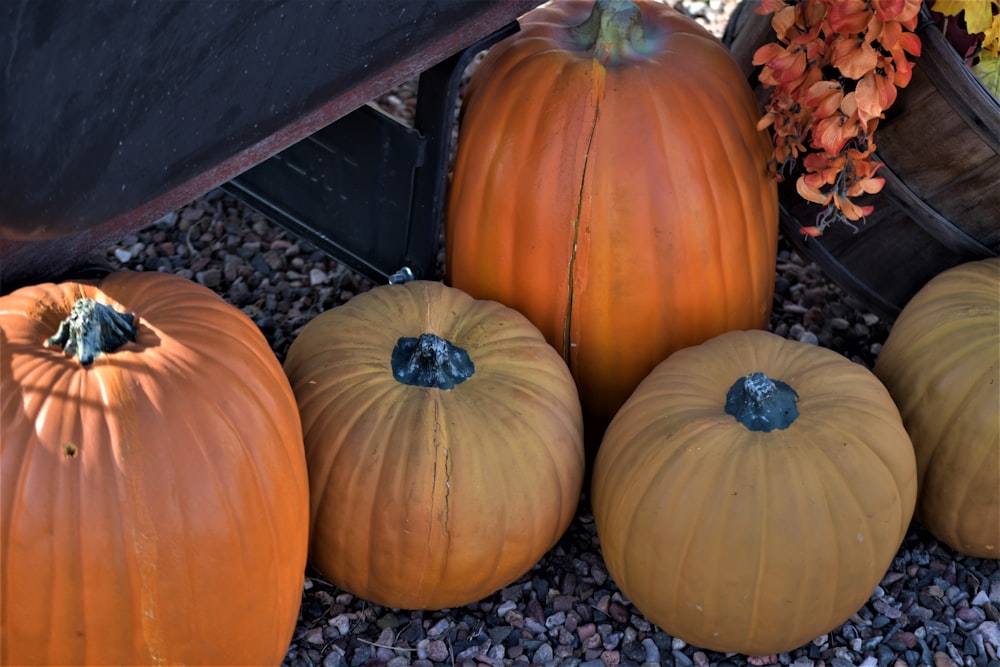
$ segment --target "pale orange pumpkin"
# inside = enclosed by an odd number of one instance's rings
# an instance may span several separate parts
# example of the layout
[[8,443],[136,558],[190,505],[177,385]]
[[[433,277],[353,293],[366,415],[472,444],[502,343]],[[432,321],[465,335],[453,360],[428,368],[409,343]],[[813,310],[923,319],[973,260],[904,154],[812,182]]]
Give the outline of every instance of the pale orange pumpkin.
[[697,23],[661,2],[594,0],[556,0],[523,16],[520,32],[494,46],[473,74],[463,104],[459,138],[446,215],[447,281],[478,298],[495,299],[524,313],[566,360],[576,379],[586,415],[608,420],[644,376],[670,353],[730,329],[764,328],[772,303],[778,220],[776,187],[766,172],[772,144],[756,126],[761,114],[746,79],[725,47]]
[[598,453],[593,475],[592,500],[596,528],[608,570],[620,589],[650,621],[689,643],[708,649],[763,655],[795,649],[844,622],[863,605],[885,573],[908,530],[916,498],[916,466],[910,441],[889,393],[869,370],[831,351],[759,331],[733,331],[673,354],[644,379],[610,424]]
[[292,392],[276,357],[252,321],[205,287],[171,274],[116,273],[95,284],[71,282],[24,287],[0,299],[0,664],[149,664],[280,665],[291,640],[302,594],[308,535],[308,490],[301,429]]
[[573,380],[562,360],[526,318],[497,302],[476,300],[460,291],[435,282],[419,281],[375,288],[309,321],[290,347],[285,366],[301,411],[311,488],[311,562],[333,583],[363,598],[390,607],[434,609],[464,605],[487,596],[527,572],[562,535],[575,514],[583,480],[582,414]]
[[963,264],[942,272],[925,285],[904,307],[879,354],[874,371],[894,397],[913,443],[918,467],[919,493],[916,517],[939,539],[960,552],[982,558],[1000,558],[1000,259],[992,258]]

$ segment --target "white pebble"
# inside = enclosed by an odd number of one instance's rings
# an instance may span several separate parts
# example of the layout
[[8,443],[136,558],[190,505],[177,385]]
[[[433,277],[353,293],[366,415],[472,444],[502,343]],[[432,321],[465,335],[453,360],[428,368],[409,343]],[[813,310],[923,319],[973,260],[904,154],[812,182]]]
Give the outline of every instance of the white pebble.
[[812,345],[818,345],[818,340],[817,335],[810,331],[805,331],[798,337],[800,342]]
[[327,274],[323,271],[316,268],[310,269],[309,277],[311,286],[315,286],[323,284],[328,280]]
[[449,628],[450,622],[447,618],[443,618],[429,629],[427,633],[429,637],[439,637],[444,635]]
[[349,617],[345,614],[340,614],[328,620],[328,624],[333,627],[339,632],[341,636],[347,635],[349,633],[351,621]]
[[498,617],[503,618],[511,611],[517,608],[517,604],[512,601],[505,601],[500,604],[496,609],[496,613]]
[[978,635],[982,637],[986,641],[992,644],[996,648],[1000,648],[1000,624],[993,621],[983,621],[973,632],[973,636]]

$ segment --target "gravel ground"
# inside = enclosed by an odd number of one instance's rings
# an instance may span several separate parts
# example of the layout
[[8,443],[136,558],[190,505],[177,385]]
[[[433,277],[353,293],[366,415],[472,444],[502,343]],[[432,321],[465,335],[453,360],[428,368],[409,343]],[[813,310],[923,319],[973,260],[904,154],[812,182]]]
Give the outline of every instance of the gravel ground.
[[[914,524],[882,581],[869,600],[845,625],[792,652],[769,656],[723,655],[689,646],[652,625],[621,595],[605,569],[586,495],[566,536],[526,576],[486,599],[462,608],[439,611],[402,611],[377,606],[334,587],[311,569],[307,573],[298,626],[284,664],[290,666],[356,667],[550,665],[570,667],[752,665],[834,666],[953,665],[1000,667],[1000,571],[997,560],[982,560],[957,554]],[[107,259],[116,268],[175,272],[208,286],[248,314],[260,326],[280,361],[300,328],[314,316],[372,287],[371,283],[217,190],[195,201],[109,249]],[[891,325],[831,283],[817,266],[804,260],[782,240],[775,272],[776,294],[770,329],[780,335],[827,347],[871,368]],[[680,6],[720,35],[733,2],[682,2]],[[378,99],[380,106],[404,121],[411,117],[414,88],[408,84]]]

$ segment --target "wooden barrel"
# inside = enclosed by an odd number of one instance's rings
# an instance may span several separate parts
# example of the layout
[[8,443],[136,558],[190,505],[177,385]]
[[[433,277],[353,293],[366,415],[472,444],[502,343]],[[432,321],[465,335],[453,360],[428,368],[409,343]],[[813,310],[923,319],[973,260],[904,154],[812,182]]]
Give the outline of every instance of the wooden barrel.
[[[802,254],[818,264],[832,281],[879,313],[891,319],[925,283],[940,272],[958,264],[997,255],[1000,250],[1000,103],[972,73],[922,8],[919,31],[923,52],[914,66],[912,80],[900,93],[876,131],[877,159],[885,165],[877,172],[887,180],[882,191],[859,202],[876,206],[855,233],[848,226],[835,223],[818,238],[805,237],[799,228],[813,225],[820,206],[803,201],[796,193],[794,176],[780,185],[781,229]],[[737,7],[722,39],[736,58],[754,89],[763,110],[771,93],[758,82],[759,68],[752,65],[753,53],[762,45],[777,40],[770,24],[771,16],[756,14],[757,0],[745,0]]]

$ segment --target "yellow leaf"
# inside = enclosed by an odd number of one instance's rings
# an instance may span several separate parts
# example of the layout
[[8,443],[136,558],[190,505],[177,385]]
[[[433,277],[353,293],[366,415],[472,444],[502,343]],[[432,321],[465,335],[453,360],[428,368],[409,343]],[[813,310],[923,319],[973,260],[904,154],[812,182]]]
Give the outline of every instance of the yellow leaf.
[[1000,57],[994,54],[985,51],[980,54],[979,62],[973,66],[973,70],[980,79],[995,98],[1000,99]]
[[933,10],[947,16],[956,16],[963,10],[966,29],[970,34],[983,33],[989,29],[993,21],[992,7],[998,0],[935,0]]
[[991,26],[985,33],[983,38],[982,47],[983,51],[987,51],[993,54],[995,57],[1000,56],[1000,11],[993,17],[993,22]]

